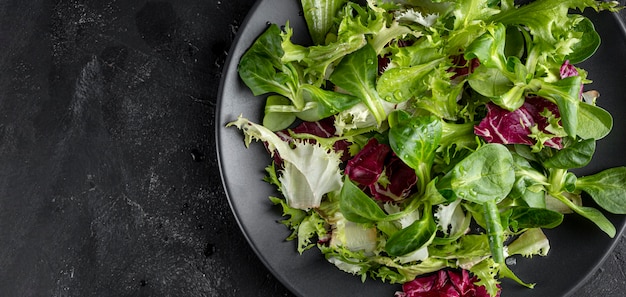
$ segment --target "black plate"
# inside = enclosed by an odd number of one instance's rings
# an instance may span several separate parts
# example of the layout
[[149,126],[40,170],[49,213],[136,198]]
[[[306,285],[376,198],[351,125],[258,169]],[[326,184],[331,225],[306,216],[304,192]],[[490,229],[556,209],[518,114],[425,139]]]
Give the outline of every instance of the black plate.
[[[390,297],[401,287],[370,279],[364,283],[357,277],[340,271],[333,265],[325,261],[317,249],[312,249],[301,255],[297,253],[295,243],[284,240],[290,234],[286,227],[278,223],[281,213],[279,208],[272,205],[268,199],[269,195],[277,195],[273,187],[262,181],[265,166],[271,161],[261,144],[257,143],[246,149],[243,144],[243,135],[235,128],[224,128],[226,123],[235,119],[241,114],[254,121],[261,123],[264,99],[253,96],[239,78],[236,69],[240,57],[251,44],[267,27],[268,23],[283,25],[288,21],[294,29],[294,42],[306,42],[308,37],[298,1],[264,0],[256,3],[241,27],[224,69],[217,111],[217,142],[218,158],[224,185],[231,207],[245,236],[259,257],[274,275],[297,296],[363,296]],[[568,215],[560,228],[546,231],[551,243],[549,256],[530,259],[516,258],[517,263],[510,268],[524,280],[537,283],[535,289],[529,290],[507,281],[503,283],[503,297],[524,296],[566,296],[574,292],[601,264],[617,242],[607,236],[589,222],[575,215]],[[626,105],[622,98],[626,91],[626,41],[623,24],[618,18],[607,13],[589,15],[603,38],[603,44],[595,56],[582,65],[589,73],[589,78],[595,82],[586,88],[598,89],[602,93],[598,104],[612,112],[615,118],[615,127],[610,136],[600,141],[592,164],[577,173],[590,174],[605,168],[626,164],[623,149],[626,145]],[[623,231],[626,220],[621,216],[609,216],[619,230]]]

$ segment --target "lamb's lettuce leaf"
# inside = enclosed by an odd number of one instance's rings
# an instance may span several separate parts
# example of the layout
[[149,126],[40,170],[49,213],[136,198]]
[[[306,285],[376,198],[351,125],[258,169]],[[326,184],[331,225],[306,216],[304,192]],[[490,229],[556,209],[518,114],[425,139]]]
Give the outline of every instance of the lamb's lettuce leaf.
[[576,188],[589,194],[598,204],[611,213],[626,214],[626,167],[614,167],[616,168],[607,169],[596,174],[578,178],[576,182]]
[[378,58],[372,46],[366,45],[359,50],[344,57],[334,70],[329,79],[334,84],[353,95],[359,98],[367,107],[376,120],[378,126],[386,119],[387,115],[380,97],[376,89],[376,78],[378,71]]

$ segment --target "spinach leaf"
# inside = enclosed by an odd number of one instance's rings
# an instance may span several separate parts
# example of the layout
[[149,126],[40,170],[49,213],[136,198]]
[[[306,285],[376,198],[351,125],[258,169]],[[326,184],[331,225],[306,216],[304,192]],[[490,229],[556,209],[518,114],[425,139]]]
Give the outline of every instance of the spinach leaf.
[[[241,58],[243,60],[253,57],[259,57],[266,61],[275,68],[280,69],[282,64],[282,58],[285,53],[282,47],[282,41],[281,31],[278,25],[272,23],[254,42],[251,46]],[[246,79],[245,78],[242,74],[242,79]]]
[[417,220],[407,227],[392,234],[387,241],[385,247],[385,251],[392,256],[402,256],[418,249],[431,241],[436,234],[437,226],[430,212],[431,206],[427,204],[421,219]]
[[515,232],[522,229],[533,228],[554,228],[561,224],[564,216],[560,213],[543,208],[537,208],[521,206],[514,206],[508,210],[501,217],[508,219],[508,224],[513,230]]
[[[522,157],[518,152],[512,154],[514,162],[515,173],[516,181],[509,195],[510,198],[523,200],[526,205],[530,207],[545,208],[544,187],[549,185],[547,177],[542,173],[536,170],[525,157]],[[523,146],[518,146],[519,148]]]
[[496,263],[504,263],[504,254],[503,250],[504,232],[497,204],[505,198],[511,191],[516,179],[513,167],[513,157],[507,148],[500,144],[486,144],[455,165],[438,183],[438,189],[445,191],[450,191],[460,198],[481,205],[487,230],[487,234],[493,258]]
[[586,166],[591,160],[595,151],[596,145],[596,141],[593,139],[585,139],[568,146],[561,150],[555,151],[557,152],[543,162],[544,167],[553,168],[567,169],[574,168],[578,168]]
[[[479,67],[469,76],[468,81],[469,85],[476,91],[482,95],[491,98],[496,97],[500,97],[507,93],[514,85],[512,81],[499,69],[495,68]],[[509,104],[502,106],[497,102],[493,102],[508,110],[514,110],[523,104],[523,99],[521,103],[513,104]]]
[[430,174],[435,156],[435,152],[438,146],[442,136],[442,123],[440,119],[434,116],[410,116],[406,111],[396,111],[389,115],[389,145],[396,154],[403,162],[416,171],[419,185],[418,189],[422,194],[431,179]]
[[574,203],[562,194],[552,194],[552,196],[562,202],[572,210],[576,213],[588,219],[595,224],[604,232],[610,237],[613,238],[616,234],[616,230],[614,225],[600,211],[592,207],[580,206]]
[[523,193],[521,197],[520,197],[525,204],[530,207],[541,208],[546,208],[545,191],[543,190],[536,191],[536,192],[532,190],[528,190]]
[[376,90],[376,79],[378,71],[378,63],[377,56],[373,48],[369,45],[365,45],[360,49],[344,57],[334,70],[329,79],[334,84],[345,90],[358,98],[367,106],[379,125],[386,119],[387,114],[383,107],[381,98]]
[[366,224],[384,220],[387,216],[374,200],[368,196],[352,182],[346,177],[340,193],[340,197],[339,208],[345,218],[350,221],[357,223],[362,223]]
[[505,146],[500,144],[486,144],[481,147],[461,161],[438,182],[437,187],[440,190],[450,189],[458,197],[468,201],[480,204],[490,201],[499,202],[507,196],[513,187],[515,180],[515,172],[513,168],[513,159],[511,154]]
[[593,175],[581,177],[578,178],[576,184],[576,189],[583,191],[589,194],[599,206],[612,213],[621,214],[626,214],[626,167],[616,167],[605,170]]
[[598,140],[604,138],[611,130],[613,126],[613,118],[609,112],[597,106],[586,104],[579,104],[578,113],[578,122],[576,131],[579,137],[586,139],[592,138]]
[[290,99],[297,108],[302,108],[304,104],[303,100],[299,97],[298,92],[300,81],[297,67],[292,64],[283,64],[281,60],[284,53],[281,43],[282,39],[279,27],[273,23],[253,44],[250,48],[242,57],[238,66],[238,71],[239,75],[255,96],[257,96],[268,93],[276,93]]
[[577,177],[574,173],[570,172],[566,172],[566,173],[563,180],[563,189],[568,192],[573,194],[576,190],[576,183],[578,178]]
[[573,52],[567,55],[566,57],[572,64],[576,64],[584,61],[591,56],[596,52],[601,43],[601,39],[599,35],[596,31],[592,22],[587,18],[583,16],[576,16],[583,19],[573,27],[574,31],[579,32],[582,36],[579,42],[572,46]]
[[301,85],[301,93],[306,103],[307,102],[314,102],[316,108],[309,109],[298,113],[297,115],[300,119],[311,122],[317,121],[346,110],[360,102],[359,98],[351,95],[327,90],[309,84]]

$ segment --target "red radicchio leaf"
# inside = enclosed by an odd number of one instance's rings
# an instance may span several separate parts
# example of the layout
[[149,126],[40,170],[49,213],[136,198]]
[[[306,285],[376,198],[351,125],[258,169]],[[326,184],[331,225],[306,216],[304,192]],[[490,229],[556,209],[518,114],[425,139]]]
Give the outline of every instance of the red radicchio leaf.
[[561,79],[567,78],[568,77],[577,76],[580,74],[579,73],[575,67],[571,64],[570,65],[569,60],[566,60],[562,65],[560,68],[560,75]]
[[[302,133],[309,134],[323,138],[328,138],[333,136],[336,131],[334,124],[334,117],[330,117],[314,122],[303,122],[291,130],[294,133],[298,134]],[[342,161],[347,161],[350,157],[348,152],[349,142],[345,140],[340,140],[335,142],[333,147],[336,152],[343,151],[342,157]],[[276,133],[278,137],[287,142],[293,141],[288,130],[277,131]],[[274,154],[274,161],[279,167],[282,166],[282,160],[278,154]],[[316,140],[308,140],[312,142]]]
[[379,183],[374,183],[369,186],[370,193],[374,196],[375,199],[382,201],[397,201],[408,197],[417,181],[417,177],[414,170],[394,155],[392,156],[385,169],[385,173],[387,176],[389,183],[385,187]]
[[[403,284],[403,292],[397,292],[395,297],[484,297],[490,297],[484,286],[475,285],[478,280],[475,276],[470,277],[469,273],[465,270],[458,271],[454,270],[440,270],[434,274],[416,278],[412,281]],[[500,291],[497,292],[496,297],[500,297]]]
[[452,62],[456,67],[451,68],[450,71],[454,72],[454,75],[450,79],[454,79],[458,77],[465,76],[472,73],[480,64],[479,60],[476,57],[468,62],[461,53],[460,55],[452,56]]
[[[476,135],[483,137],[486,141],[492,143],[533,145],[534,141],[529,136],[531,127],[536,123],[540,130],[546,132],[545,128],[549,125],[548,119],[539,114],[547,108],[555,117],[561,117],[557,105],[544,98],[538,97],[527,97],[524,104],[517,110],[510,112],[499,107],[491,102],[487,104],[488,115],[474,129]],[[560,79],[579,75],[578,70],[567,60],[560,66]],[[545,146],[561,149],[562,145],[561,138],[555,137],[543,143]],[[582,84],[580,92],[582,95],[583,89]]]
[[[291,130],[295,133],[305,133],[314,135],[319,137],[326,138],[332,137],[336,131],[334,124],[334,117],[329,117],[316,122],[304,122],[299,125]],[[343,151],[342,157],[342,161],[347,161],[350,157],[348,150],[350,143],[345,140],[340,140],[335,142],[333,147],[336,152]]]
[[431,275],[416,278],[412,281],[403,284],[403,288],[404,296],[410,297],[419,296],[415,294],[425,293],[433,290],[435,286],[435,282],[439,279],[439,272]]
[[390,59],[387,57],[380,57],[379,55],[378,60],[378,73],[379,75],[383,73],[389,64],[390,63]]
[[371,138],[368,142],[353,158],[348,161],[345,169],[345,173],[351,180],[360,184],[368,186],[376,182],[382,173],[384,169],[385,162],[391,151],[390,147],[385,144],[379,144],[375,138]]
[[295,127],[295,128],[291,130],[295,133],[305,133],[314,135],[320,137],[327,138],[333,136],[336,131],[334,125],[334,117],[329,117],[315,122],[304,122]]
[[[571,64],[570,65],[569,60],[566,60],[562,65],[560,68],[560,78],[563,79],[569,77],[578,76],[579,74],[578,70]],[[583,85],[581,85],[580,92],[580,96],[582,96],[583,90]]]
[[[514,111],[510,111],[503,109],[492,103],[487,104],[487,115],[474,129],[475,134],[482,137],[489,143],[514,144],[534,145],[534,140],[528,136],[531,132],[530,128],[536,124],[540,130],[546,132],[545,128],[549,125],[548,119],[540,114],[546,108],[556,117],[560,117],[557,105],[546,99],[541,97],[527,97],[524,104],[518,109]],[[561,138],[555,137],[544,143],[547,146],[559,149],[562,148]]]
[[[391,55],[387,55],[383,56],[378,56],[378,73],[379,75],[383,73],[387,68],[389,65],[391,61],[389,57]],[[397,46],[399,47],[403,47],[410,46],[415,43],[411,40],[398,40],[397,42]]]
[[339,140],[334,143],[333,149],[337,152],[341,151],[342,152],[341,161],[345,162],[346,161],[350,159],[349,148],[351,144],[351,143],[345,140]]

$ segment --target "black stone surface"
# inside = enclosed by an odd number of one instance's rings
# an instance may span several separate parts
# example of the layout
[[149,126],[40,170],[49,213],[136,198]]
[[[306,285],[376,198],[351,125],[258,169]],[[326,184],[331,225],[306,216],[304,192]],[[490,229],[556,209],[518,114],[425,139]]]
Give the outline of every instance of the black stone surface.
[[[264,267],[246,242],[233,217],[221,185],[216,158],[214,132],[214,114],[221,69],[239,26],[255,1],[249,0],[197,1],[73,0],[0,0],[0,296],[292,296]],[[626,289],[626,241],[620,236],[619,246],[576,296],[623,296]]]

